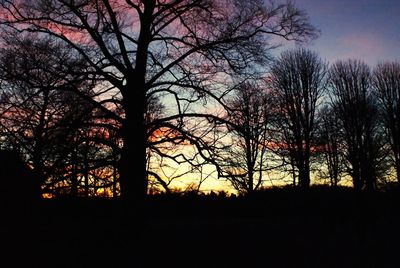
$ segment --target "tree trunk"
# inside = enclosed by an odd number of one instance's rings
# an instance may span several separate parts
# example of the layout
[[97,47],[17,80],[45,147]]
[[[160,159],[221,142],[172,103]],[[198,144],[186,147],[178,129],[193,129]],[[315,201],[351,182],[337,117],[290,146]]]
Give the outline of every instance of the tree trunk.
[[366,162],[363,166],[364,172],[365,188],[368,191],[374,191],[376,187],[376,171],[375,166],[372,160],[373,159],[369,159]]
[[246,160],[248,180],[248,185],[247,183],[248,189],[248,194],[250,194],[253,192],[254,188],[254,174],[253,176],[254,170],[254,164],[252,160],[251,141],[250,136],[247,132],[246,136],[248,136],[245,138],[246,148]]
[[353,181],[353,186],[356,191],[360,191],[362,188],[362,182],[360,177],[360,173],[358,165],[353,165],[352,177]]
[[309,159],[307,153],[300,158],[299,172],[299,184],[301,188],[309,188],[310,184],[310,170]]
[[395,160],[396,172],[398,184],[400,184],[400,159],[398,158]]
[[140,87],[136,88],[132,87],[126,91],[127,95],[124,96],[124,100],[126,117],[122,127],[123,147],[121,154],[121,158],[119,162],[120,180],[121,196],[125,199],[136,200],[138,201],[144,198],[147,192],[146,159],[146,141],[144,117],[145,107],[145,96]]
[[301,167],[303,168],[299,169],[299,184],[301,188],[309,188],[310,184],[310,174],[306,167]]
[[71,180],[71,188],[70,195],[74,197],[77,197],[78,195],[78,177],[77,158],[77,153],[75,149],[74,149],[72,153],[73,172],[71,175],[70,182]]
[[117,196],[117,169],[115,165],[113,165],[113,189],[112,187],[113,198],[116,198]]
[[85,179],[84,183],[85,185],[85,189],[84,194],[85,192],[85,197],[89,197],[89,168],[87,152],[85,152],[84,159],[84,173]]
[[156,2],[155,0],[143,1],[144,7],[143,13],[140,17],[141,24],[137,47],[135,67],[131,72],[126,74],[126,85],[121,91],[123,98],[123,104],[125,112],[125,120],[122,127],[123,148],[121,153],[120,166],[120,180],[121,196],[125,199],[140,201],[144,198],[147,193],[146,151],[147,145],[145,123],[145,113],[147,108],[146,91],[146,74],[147,68],[148,48],[151,41],[151,30],[154,10]]

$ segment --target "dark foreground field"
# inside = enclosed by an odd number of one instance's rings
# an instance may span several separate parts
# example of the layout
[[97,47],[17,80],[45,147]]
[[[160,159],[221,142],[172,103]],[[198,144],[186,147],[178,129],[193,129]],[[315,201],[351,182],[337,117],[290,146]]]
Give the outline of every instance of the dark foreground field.
[[183,197],[152,196],[140,207],[127,207],[119,200],[82,200],[76,199],[42,200],[37,204],[32,203],[15,209],[9,204],[2,214],[1,243],[2,255],[0,267],[279,267],[400,267],[400,223],[398,215],[400,211],[400,193],[358,193],[348,190],[315,189],[303,192],[286,189],[269,191],[246,198],[197,197],[193,196]]

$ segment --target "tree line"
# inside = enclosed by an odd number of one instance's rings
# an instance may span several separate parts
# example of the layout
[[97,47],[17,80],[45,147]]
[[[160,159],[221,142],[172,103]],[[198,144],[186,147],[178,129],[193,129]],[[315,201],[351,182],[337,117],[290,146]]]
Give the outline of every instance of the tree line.
[[[387,62],[381,63],[371,70],[369,66],[360,60],[340,60],[329,66],[314,52],[301,48],[284,52],[272,63],[271,70],[267,75],[267,81],[262,81],[262,89],[259,85],[249,88],[243,87],[237,104],[240,111],[241,127],[234,133],[241,138],[242,142],[238,143],[241,156],[246,156],[240,167],[244,172],[243,176],[238,173],[230,174],[230,180],[239,182],[237,189],[248,193],[257,189],[260,185],[262,173],[269,170],[267,165],[274,162],[263,159],[267,155],[279,162],[274,166],[293,177],[292,184],[304,188],[310,187],[310,174],[314,173],[317,179],[326,179],[331,186],[337,187],[343,179],[350,178],[354,189],[372,191],[382,188],[399,181],[398,149],[400,89],[400,62]],[[261,126],[249,119],[258,119],[259,114],[263,114]],[[264,128],[262,134],[258,133],[259,127]],[[264,169],[259,165],[257,161],[264,164]],[[253,173],[260,173],[255,179]],[[249,94],[244,97],[243,92]],[[252,146],[251,141],[257,145]]]
[[[35,1],[5,0],[0,2],[0,72],[1,86],[0,109],[0,129],[1,149],[17,150],[28,165],[43,194],[83,196],[121,196],[128,199],[142,198],[150,189],[160,188],[169,193],[173,179],[192,173],[200,174],[199,185],[210,176],[205,167],[212,167],[219,179],[229,181],[238,192],[250,193],[265,186],[271,175],[291,177],[294,185],[309,188],[312,172],[318,170],[318,177],[327,178],[331,185],[337,186],[344,177],[350,176],[355,189],[376,190],[392,177],[400,178],[399,63],[382,63],[371,71],[367,65],[357,60],[341,61],[329,66],[317,54],[305,49],[289,50],[273,60],[272,53],[282,42],[291,41],[303,43],[318,36],[319,32],[309,21],[307,14],[291,1],[272,3],[262,1],[208,0],[126,0],[41,0]],[[174,169],[174,165],[189,166],[182,174],[164,172],[165,168]]]

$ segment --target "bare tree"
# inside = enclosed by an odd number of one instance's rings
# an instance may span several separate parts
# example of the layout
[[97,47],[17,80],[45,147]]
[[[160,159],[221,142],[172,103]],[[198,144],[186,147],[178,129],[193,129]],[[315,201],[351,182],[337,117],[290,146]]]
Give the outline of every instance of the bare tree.
[[88,96],[94,96],[93,86],[88,78],[72,74],[81,72],[80,68],[84,67],[79,60],[70,57],[70,51],[64,46],[49,39],[32,39],[31,36],[18,35],[10,39],[4,39],[0,57],[1,96],[0,107],[1,114],[0,121],[0,129],[8,148],[19,150],[33,169],[37,185],[43,187],[45,193],[52,194],[57,191],[57,185],[63,185],[65,193],[76,195],[80,192],[89,195],[89,188],[93,188],[94,183],[89,183],[89,174],[95,170],[115,163],[116,146],[111,141],[113,123],[104,120],[103,114],[87,101],[72,92],[69,88],[78,88]]
[[[75,1],[55,0],[22,1],[16,0],[1,0],[0,22],[7,30],[14,29],[20,32],[35,32],[65,44],[77,55],[85,59],[86,65],[90,67],[87,73],[96,75],[109,86],[94,98],[90,96],[86,98],[110,117],[121,124],[120,132],[123,142],[119,164],[121,191],[126,198],[142,197],[146,190],[146,152],[149,138],[157,129],[174,125],[177,130],[182,129],[182,118],[192,116],[183,107],[207,96],[218,100],[220,96],[220,82],[230,71],[239,72],[253,63],[262,61],[267,50],[276,46],[268,37],[277,36],[290,40],[301,40],[315,36],[315,30],[308,22],[307,16],[290,2],[279,4],[267,4],[260,0],[245,1],[227,0],[220,1],[200,0],[180,0],[174,1],[152,0],[129,0],[125,1],[109,0],[81,0]],[[146,123],[144,118],[151,96],[159,96],[174,101],[170,111],[163,118]],[[85,96],[81,91],[75,90],[78,95]]]
[[333,106],[342,125],[344,138],[346,146],[345,151],[345,155],[349,164],[347,169],[353,180],[354,189],[359,190],[364,187],[369,190],[375,189],[383,158],[381,154],[381,135],[378,129],[377,105],[371,92],[371,75],[369,67],[365,63],[355,60],[350,60],[346,61],[338,61],[331,67],[330,74],[330,92]]
[[326,85],[326,81],[327,65],[319,58],[317,54],[311,51],[303,49],[299,49],[283,52],[279,58],[275,61],[271,69],[271,85],[275,99],[276,111],[277,112],[275,126],[279,134],[277,142],[282,149],[280,153],[289,156],[292,165],[297,169],[299,178],[299,183],[301,187],[308,187],[310,184],[310,159],[315,141],[315,126],[318,109],[318,105]]
[[250,194],[263,186],[265,172],[269,169],[267,159],[268,128],[270,103],[267,92],[259,85],[255,82],[244,81],[236,88],[234,97],[228,101],[229,112],[226,119],[229,123],[227,126],[229,134],[227,138],[229,141],[229,146],[223,148],[224,153],[219,161],[219,166],[221,169],[220,177],[226,178],[238,192]]
[[[86,106],[77,105],[74,113],[76,117],[75,121],[70,121],[68,127],[59,125],[67,112],[71,107],[66,100],[71,97],[71,93],[60,89],[74,86],[79,87],[84,85],[77,80],[70,84],[68,77],[62,77],[63,68],[70,63],[79,68],[79,62],[68,62],[68,52],[57,46],[49,40],[41,40],[35,41],[19,36],[14,36],[15,38],[3,41],[6,45],[1,49],[0,62],[1,77],[2,81],[0,111],[1,111],[0,126],[3,136],[7,141],[9,147],[19,151],[32,166],[36,175],[35,181],[38,187],[43,184],[50,171],[51,167],[56,161],[56,156],[68,142],[67,138],[61,143],[52,138],[64,128],[64,137],[68,137],[74,127],[82,118],[81,110]],[[48,65],[52,66],[54,73],[50,73]],[[43,71],[44,66],[47,70]]]
[[375,69],[373,75],[373,81],[372,83],[374,91],[378,99],[379,105],[388,142],[389,142],[392,153],[393,161],[396,172],[398,182],[400,183],[400,62],[387,62],[379,64]]

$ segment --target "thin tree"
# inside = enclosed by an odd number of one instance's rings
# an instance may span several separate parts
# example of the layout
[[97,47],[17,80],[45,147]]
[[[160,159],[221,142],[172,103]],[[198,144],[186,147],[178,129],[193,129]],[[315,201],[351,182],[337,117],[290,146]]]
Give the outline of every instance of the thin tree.
[[310,186],[310,160],[315,142],[315,134],[318,109],[318,105],[326,85],[326,81],[327,66],[319,57],[315,52],[303,49],[284,51],[274,63],[271,69],[271,86],[275,99],[276,108],[274,109],[277,113],[275,126],[279,133],[279,142],[281,147],[284,146],[282,152],[289,156],[293,166],[297,169],[300,188]]

